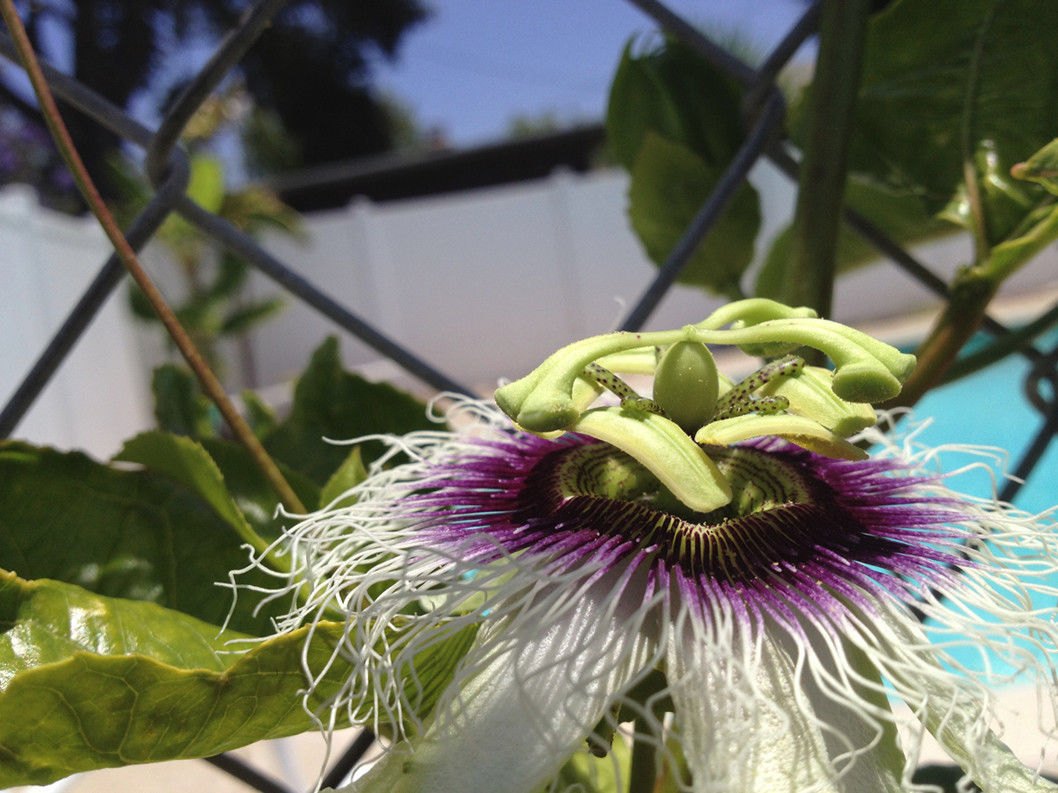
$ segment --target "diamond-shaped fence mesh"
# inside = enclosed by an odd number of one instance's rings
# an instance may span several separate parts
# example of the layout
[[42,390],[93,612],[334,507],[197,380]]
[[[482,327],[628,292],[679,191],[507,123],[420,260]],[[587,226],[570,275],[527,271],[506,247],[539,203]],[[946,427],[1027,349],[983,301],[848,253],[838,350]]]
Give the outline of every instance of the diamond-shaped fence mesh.
[[[145,246],[170,214],[174,212],[330,320],[432,388],[467,393],[464,386],[330,296],[325,289],[300,275],[296,267],[271,255],[258,242],[222,218],[201,208],[185,194],[189,176],[188,157],[178,144],[181,133],[198,108],[210,97],[287,0],[262,0],[250,8],[171,107],[157,129],[149,129],[88,88],[55,69],[44,66],[52,92],[66,103],[146,152],[146,171],[154,186],[153,197],[124,232],[136,251]],[[744,120],[747,131],[745,143],[662,266],[620,323],[621,330],[640,329],[670,289],[697,246],[709,232],[731,198],[757,163],[766,158],[795,181],[799,165],[782,144],[785,102],[776,82],[777,75],[800,46],[818,30],[819,4],[812,4],[758,68],[741,61],[656,0],[630,0],[670,35],[684,42],[748,89]],[[120,260],[113,254],[104,264],[0,413],[0,438],[9,437],[82,335],[90,332],[93,318],[126,275]],[[1058,348],[1046,351],[1029,344],[1016,349],[1031,364],[1024,387],[1026,399],[1042,417],[1040,427],[1017,459],[1013,472],[1020,481],[1028,478],[1058,431]],[[941,297],[947,297],[947,286],[930,269],[858,214],[847,210],[844,219],[850,229],[876,247],[881,255]],[[277,793],[288,789],[233,756],[223,755],[207,760],[258,790]],[[324,777],[324,786],[338,785],[370,746],[373,737],[366,732],[357,737]],[[12,39],[0,32],[0,54],[17,63]],[[998,337],[1011,331],[989,316],[983,330]],[[1053,324],[1058,307],[1050,306],[1033,322]],[[1012,500],[1020,483],[1011,479],[999,497]]]

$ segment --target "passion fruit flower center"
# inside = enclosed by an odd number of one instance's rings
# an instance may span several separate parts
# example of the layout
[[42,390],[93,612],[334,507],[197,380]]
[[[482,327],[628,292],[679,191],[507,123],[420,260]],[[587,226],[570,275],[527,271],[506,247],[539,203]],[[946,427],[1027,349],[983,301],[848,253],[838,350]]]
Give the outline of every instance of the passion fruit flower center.
[[[807,477],[792,458],[747,446],[714,450],[714,462],[729,485],[733,496],[727,504],[708,513],[696,512],[678,500],[640,461],[606,443],[588,443],[560,449],[542,457],[527,477],[520,498],[524,511],[574,530],[577,525],[653,549],[668,566],[679,565],[690,575],[707,575],[713,578],[757,577],[757,564],[772,565],[780,558],[786,560],[796,548],[812,549],[819,537],[790,536],[791,512],[819,512],[821,519],[833,499],[827,488]],[[825,520],[814,522],[816,533]]]
[[[818,318],[810,308],[791,308],[767,299],[751,299],[729,304],[701,322],[677,330],[645,333],[620,332],[585,339],[558,350],[528,375],[499,389],[494,397],[502,410],[524,430],[551,437],[569,431],[584,433],[620,449],[654,476],[664,494],[694,513],[710,513],[727,505],[737,497],[733,482],[737,469],[723,450],[732,443],[765,436],[777,436],[832,459],[865,459],[865,453],[845,439],[876,422],[871,404],[895,397],[916,363],[913,357],[844,325]],[[736,385],[719,375],[709,345],[736,345],[751,355],[778,356]],[[834,370],[809,365],[790,352],[802,346],[817,348],[833,361]],[[620,374],[653,374],[653,399],[641,396],[621,378]],[[604,389],[617,395],[619,405],[592,407]]]

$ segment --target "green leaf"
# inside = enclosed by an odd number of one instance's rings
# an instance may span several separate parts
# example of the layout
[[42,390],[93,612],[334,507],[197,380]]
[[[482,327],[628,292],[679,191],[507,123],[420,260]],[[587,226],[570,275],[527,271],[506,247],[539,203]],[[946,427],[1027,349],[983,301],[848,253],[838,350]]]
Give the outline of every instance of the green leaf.
[[1058,238],[1058,206],[1051,204],[1039,208],[1028,216],[1028,227],[1025,232],[992,248],[990,255],[984,266],[995,281],[1000,282],[1012,274]]
[[192,374],[175,364],[165,364],[155,369],[152,376],[152,389],[155,401],[155,416],[160,429],[176,434],[198,439],[217,435],[217,423],[214,418],[215,410],[209,401],[200,391]]
[[632,55],[633,42],[629,42],[625,47],[611,86],[608,102],[606,124],[608,146],[617,161],[631,172],[648,130],[669,138],[680,138],[679,108],[660,84],[658,74],[643,60]]
[[256,435],[262,437],[274,431],[278,424],[278,420],[272,408],[268,405],[253,391],[245,390],[241,395],[246,414],[247,421]]
[[[356,446],[327,482],[320,494],[320,505],[325,506],[332,503],[348,490],[363,481],[367,476],[367,471],[363,463],[360,447]],[[333,505],[336,507],[351,504],[351,499]]]
[[274,316],[285,307],[285,301],[281,298],[278,297],[239,307],[225,316],[218,331],[222,335],[236,335],[245,333],[258,324]]
[[[957,228],[930,215],[920,198],[907,192],[896,191],[860,174],[851,174],[846,185],[845,203],[894,240],[906,246],[915,244],[956,232]],[[790,260],[790,226],[775,237],[756,281],[755,296],[781,299],[783,295],[784,274]],[[876,260],[881,256],[876,248],[844,225],[839,231],[836,261],[839,274],[846,273]]]
[[625,48],[611,87],[606,120],[608,143],[615,157],[628,170],[632,170],[649,133],[653,133],[674,143],[682,144],[711,165],[727,164],[744,142],[740,108],[742,92],[732,79],[685,45],[673,39],[666,39],[661,45],[636,55],[631,41]]
[[215,213],[219,211],[224,201],[225,189],[224,167],[222,161],[217,157],[200,154],[196,154],[191,159],[191,171],[187,194],[191,199],[205,210]]
[[1039,184],[1052,194],[1058,195],[1058,138],[1056,138],[1034,154],[1026,161],[1013,166],[1011,173],[1015,178],[1035,182]]
[[[190,161],[190,178],[186,193],[190,199],[207,211],[215,213],[222,208],[225,190],[223,163],[219,158],[202,154],[194,154]],[[203,234],[194,226],[177,214],[172,214],[165,222],[159,232],[159,237],[172,247],[181,259],[198,257],[201,253],[199,246],[203,239]]]
[[[1040,191],[1032,185],[1014,180],[1005,164],[1001,163],[991,141],[983,141],[974,158],[976,172],[979,176],[979,188],[982,194],[982,202],[987,209],[985,218],[987,238],[991,243],[997,243],[1007,238],[1024,221],[1027,214],[1037,206]],[[972,232],[975,225],[968,192],[965,184],[960,184],[955,195],[939,216]]]
[[158,318],[153,306],[140,287],[134,282],[129,281],[127,295],[129,308],[134,317],[145,322],[157,322]]
[[[0,566],[27,578],[49,578],[73,583],[103,595],[151,601],[218,625],[227,618],[232,594],[216,585],[228,582],[228,571],[246,566],[247,552],[229,524],[195,492],[169,477],[153,471],[130,471],[99,463],[78,452],[64,453],[16,442],[0,443]],[[260,635],[271,632],[270,619],[277,611],[269,608],[254,616],[252,598],[242,597],[229,622],[234,629]],[[272,582],[262,573],[245,575],[246,583],[265,585]]]
[[[0,570],[0,786],[48,783],[78,771],[137,763],[208,756],[254,742],[313,729],[314,723],[303,709],[301,692],[307,683],[301,659],[308,632],[304,629],[263,642],[227,644],[244,636],[158,606],[96,595],[70,585],[52,581],[26,581]],[[322,623],[316,627],[304,660],[310,669],[321,672],[342,632],[342,624]],[[336,690],[345,671],[340,665],[323,680],[313,701],[318,705]]]
[[[649,257],[658,265],[665,261],[715,186],[726,167],[746,139],[741,124],[742,91],[732,79],[682,43],[669,38],[660,45],[641,54],[635,54],[631,43],[626,47],[612,85],[607,114],[607,136],[613,154],[631,173],[629,214],[633,228],[639,236]],[[691,258],[678,280],[735,298],[741,297],[740,278],[753,255],[753,244],[760,225],[759,199],[754,189],[747,184],[740,187],[720,219]]]
[[898,187],[920,193],[936,211],[949,202],[963,179],[963,162],[971,162],[985,141],[991,142],[999,163],[1009,166],[1030,156],[1054,137],[1058,125],[1058,49],[1054,46],[1053,31],[1058,29],[1058,3],[1019,0],[899,0],[871,20],[856,116],[856,133],[850,143],[850,166]]
[[[404,434],[413,430],[437,429],[438,425],[427,417],[425,404],[385,383],[373,383],[342,369],[337,339],[330,337],[313,354],[308,367],[297,383],[290,415],[278,428],[264,439],[266,449],[275,457],[304,474],[322,487],[348,455],[348,447],[325,442],[324,438],[346,440],[374,433]],[[382,444],[374,441],[362,444],[363,459],[367,464],[381,453]]]
[[[47,783],[78,771],[111,766],[208,756],[257,741],[298,733],[318,726],[303,708],[308,671],[316,682],[308,706],[324,711],[350,674],[348,664],[334,662],[334,650],[346,631],[344,623],[323,621],[265,641],[242,641],[248,637],[148,603],[101,597],[69,584],[52,581],[26,581],[0,569],[0,786]],[[419,716],[427,716],[453,678],[456,667],[476,639],[477,625],[452,630],[445,628],[400,670],[403,690]],[[379,642],[396,641],[393,634]]]
[[[202,440],[202,445],[222,472],[227,490],[239,509],[260,536],[270,540],[278,536],[283,525],[289,525],[290,520],[274,516],[279,500],[271,485],[249,454],[241,445],[233,441],[215,438]],[[315,509],[319,503],[321,491],[310,479],[279,462],[279,469],[307,509]]]
[[121,450],[113,459],[119,462],[132,462],[167,475],[183,484],[197,494],[226,522],[244,539],[253,534],[250,525],[228,492],[221,471],[207,451],[198,443],[188,438],[159,431],[146,431],[125,442]]
[[227,194],[220,209],[219,214],[237,227],[253,234],[265,229],[277,231],[296,238],[305,238],[305,233],[301,216],[294,210],[282,202],[272,190],[258,186],[250,186],[237,192]]
[[[629,193],[629,212],[632,224],[650,258],[659,265],[667,258],[715,186],[723,171],[723,167],[709,165],[686,147],[648,132],[634,165]],[[692,255],[679,278],[680,282],[704,287],[716,293],[732,296],[739,295],[739,279],[753,257],[754,240],[761,221],[758,195],[748,184],[738,189],[720,218]]]
[[215,275],[205,294],[210,300],[221,301],[236,296],[248,277],[250,270],[247,262],[226,251],[220,255],[220,261]]

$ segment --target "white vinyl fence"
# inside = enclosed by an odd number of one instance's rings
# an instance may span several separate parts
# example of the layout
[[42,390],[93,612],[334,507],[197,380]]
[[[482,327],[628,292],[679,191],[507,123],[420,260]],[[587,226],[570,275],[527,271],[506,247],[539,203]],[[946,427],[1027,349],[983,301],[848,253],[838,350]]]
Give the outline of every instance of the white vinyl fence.
[[[307,240],[268,239],[265,247],[366,320],[457,380],[486,391],[501,377],[518,377],[559,346],[579,337],[610,330],[647,285],[653,273],[625,217],[627,180],[623,172],[603,170],[583,175],[559,171],[546,180],[455,194],[380,204],[360,199],[339,210],[318,213],[306,219]],[[28,191],[10,188],[0,193],[0,270],[5,276],[0,303],[0,400],[6,398],[106,256],[106,241],[90,221],[54,216],[36,206]],[[157,355],[156,327],[147,331],[127,317],[123,288],[119,289],[18,431],[17,437],[110,455],[122,438],[150,424],[149,359]],[[327,335],[341,331],[295,298],[288,296],[286,310],[255,333],[249,344],[259,387],[287,382],[306,364],[308,353]],[[887,264],[866,268],[839,282],[836,318],[855,324],[907,313],[936,303],[925,289]],[[675,327],[702,318],[721,302],[693,289],[674,288],[647,328]],[[794,192],[782,177],[764,168],[754,176],[762,197],[766,241],[788,220]],[[365,345],[342,335],[344,360],[375,378],[416,385]],[[970,254],[966,240],[956,238],[927,246],[919,253],[944,277]],[[1058,271],[1054,255],[1042,257],[1011,286],[1023,290],[1056,282]],[[277,293],[280,289],[260,275],[248,285],[255,298]],[[165,256],[149,249],[143,258],[164,279]]]
[[[5,403],[103,264],[109,251],[107,239],[92,218],[73,218],[39,208],[33,190],[18,185],[0,192],[0,398]],[[81,448],[102,456],[116,452],[122,438],[150,425],[149,377],[136,342],[137,331],[125,307],[125,289],[117,289],[17,429],[14,437],[65,448]]]

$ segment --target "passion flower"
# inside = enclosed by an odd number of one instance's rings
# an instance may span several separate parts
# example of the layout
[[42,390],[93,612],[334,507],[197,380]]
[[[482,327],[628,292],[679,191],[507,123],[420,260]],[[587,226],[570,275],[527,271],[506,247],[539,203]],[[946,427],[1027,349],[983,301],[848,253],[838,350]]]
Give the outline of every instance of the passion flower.
[[[951,653],[959,645],[993,651],[1015,668],[1046,682],[1056,657],[1056,592],[1044,580],[1058,558],[1052,520],[954,494],[910,447],[898,449],[874,429],[870,401],[887,399],[914,361],[857,332],[766,301],[744,301],[676,332],[600,336],[569,346],[496,394],[502,412],[479,402],[457,402],[461,429],[389,437],[390,450],[336,506],[308,516],[276,544],[292,560],[292,573],[272,597],[294,594],[296,604],[278,629],[292,629],[330,614],[346,615],[346,632],[332,659],[350,670],[334,709],[392,736],[392,748],[351,791],[532,792],[543,790],[578,749],[606,752],[618,722],[632,722],[633,738],[657,766],[632,772],[634,781],[666,773],[670,785],[699,793],[911,792],[917,737],[927,729],[979,786],[995,793],[1057,790],[1018,761],[992,730],[992,666],[968,671]],[[736,384],[711,371],[707,345],[728,342],[780,356],[805,343],[824,350],[836,365],[833,372],[782,356]],[[636,394],[617,373],[656,371],[660,380],[651,399]],[[890,701],[904,700],[917,721],[901,744]],[[590,406],[604,388],[617,394],[617,405]],[[870,459],[845,435],[877,449]]]

